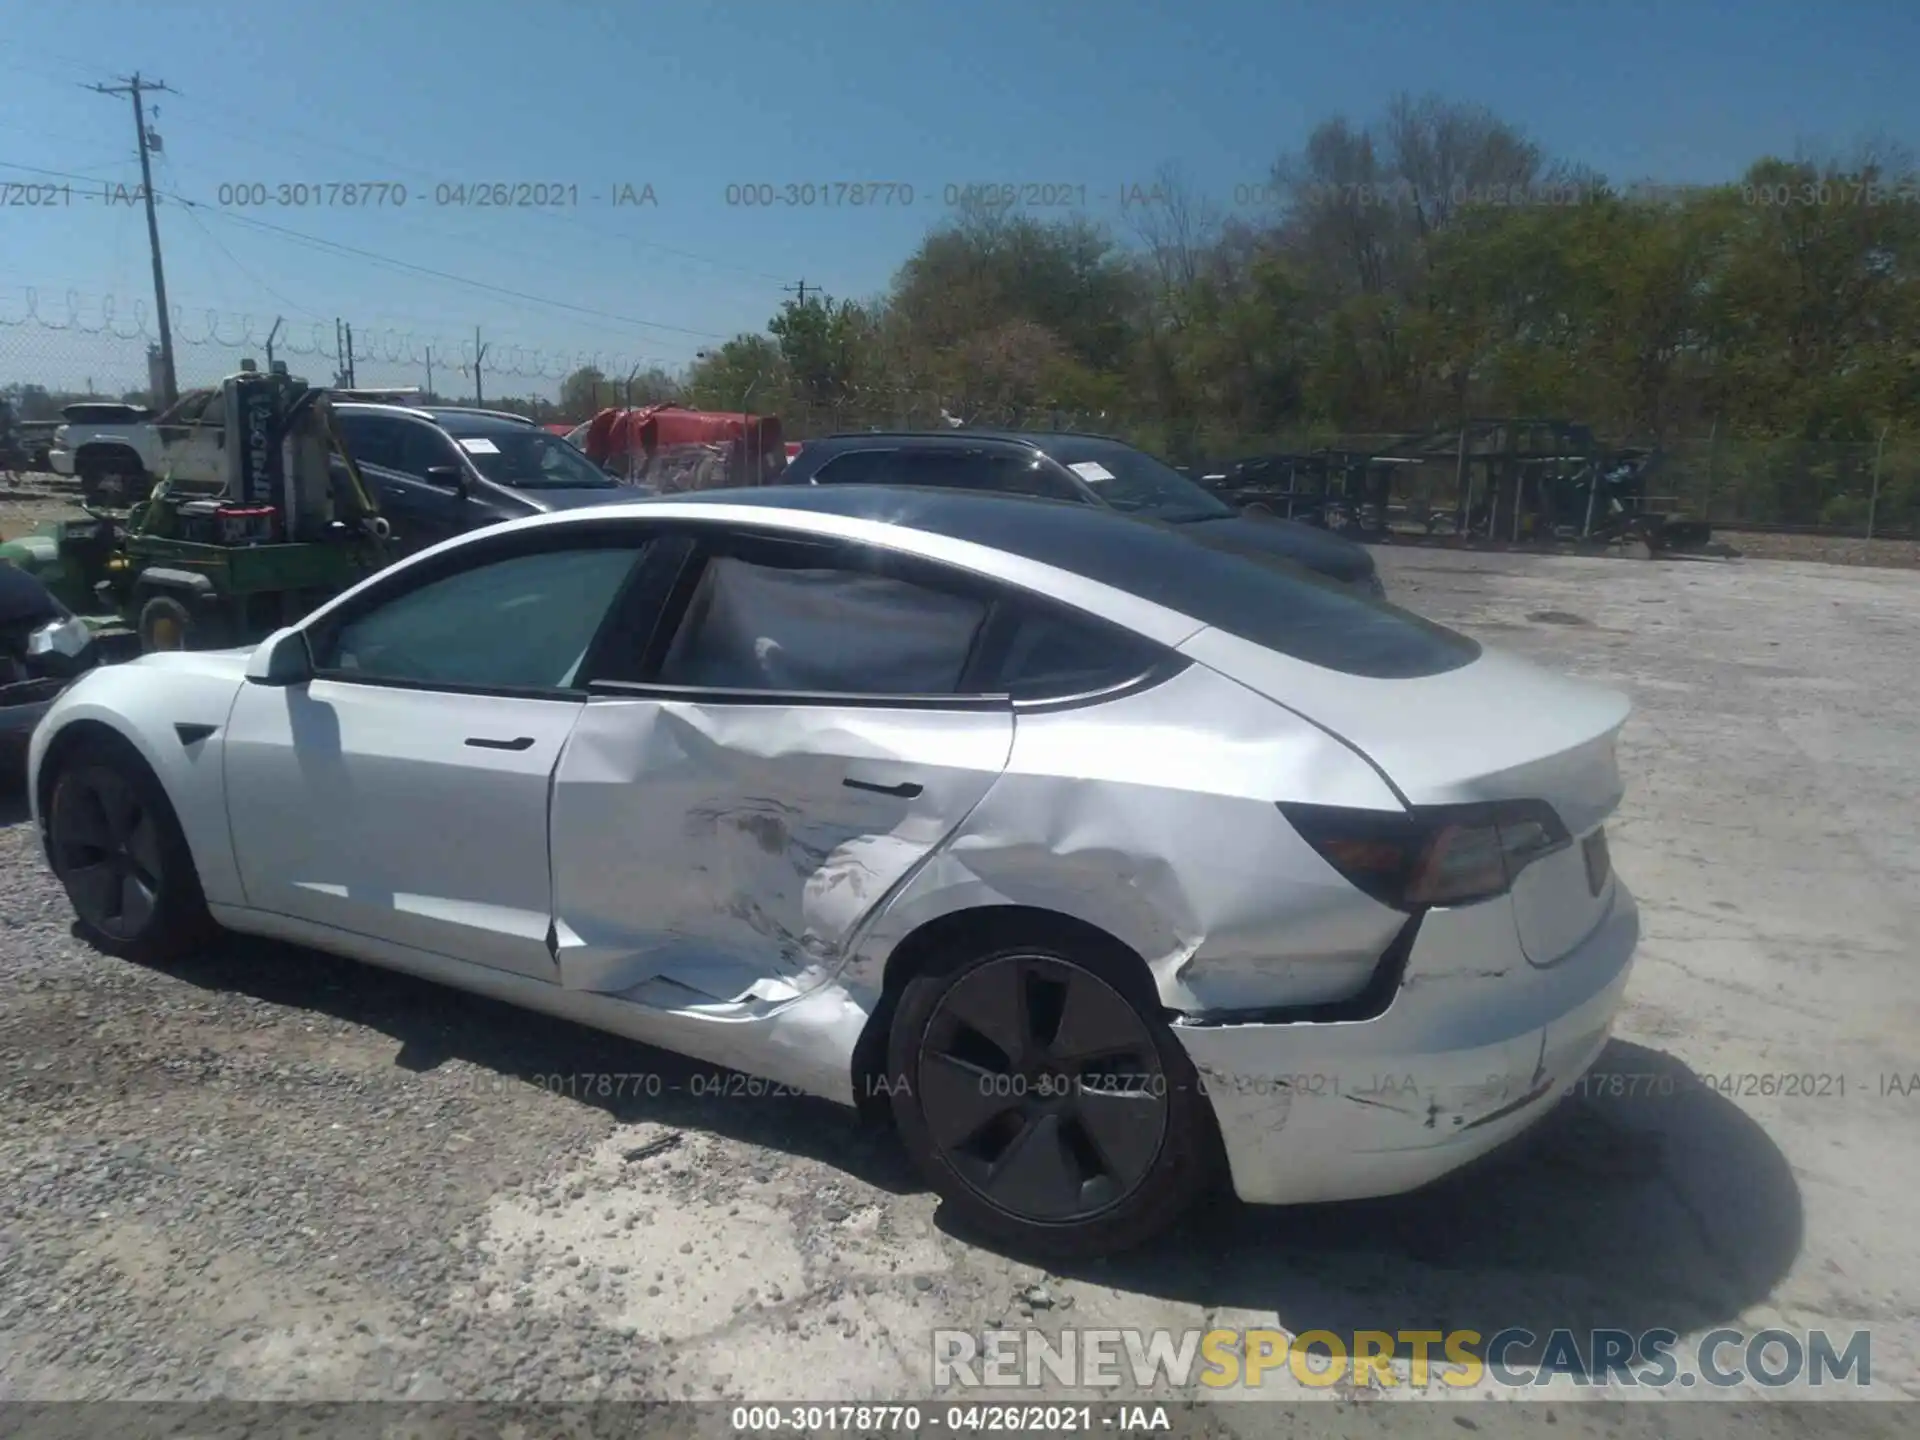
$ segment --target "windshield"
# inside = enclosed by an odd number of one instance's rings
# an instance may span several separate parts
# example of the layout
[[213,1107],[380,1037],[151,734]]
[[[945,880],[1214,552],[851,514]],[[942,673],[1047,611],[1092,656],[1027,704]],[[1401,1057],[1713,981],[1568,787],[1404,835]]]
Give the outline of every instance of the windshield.
[[619,489],[619,485],[564,439],[541,430],[530,428],[523,430],[493,430],[484,435],[454,436],[477,469],[490,481],[520,489]]
[[1055,452],[1055,457],[1083,480],[1111,509],[1170,523],[1183,523],[1231,516],[1236,512],[1193,482],[1149,454],[1125,445],[1069,446]]

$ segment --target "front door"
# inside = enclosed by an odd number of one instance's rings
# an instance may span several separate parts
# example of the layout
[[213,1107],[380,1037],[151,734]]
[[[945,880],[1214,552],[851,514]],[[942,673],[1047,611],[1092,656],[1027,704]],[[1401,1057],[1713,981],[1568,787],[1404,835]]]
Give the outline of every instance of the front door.
[[537,533],[400,572],[351,608],[322,617],[309,631],[317,678],[296,687],[244,686],[228,724],[225,779],[233,841],[248,905],[344,931],[545,979],[554,979],[548,809],[551,777],[587,699],[576,683],[594,636],[641,551],[635,538],[588,545]]
[[698,1003],[787,998],[832,977],[864,922],[964,819],[1003,771],[1011,751],[1014,719],[1006,701],[963,693],[960,681],[989,607],[981,598],[875,569],[832,547],[730,542],[706,554],[655,672],[637,683],[603,687],[586,706],[556,774],[553,817],[556,925],[563,985],[618,994],[659,979],[657,993]]
[[231,822],[247,901],[256,908],[498,968],[552,979],[554,963],[546,942],[550,915],[546,810],[552,768],[583,707],[576,701],[437,693],[318,679],[293,689],[244,686],[229,722],[226,765]]

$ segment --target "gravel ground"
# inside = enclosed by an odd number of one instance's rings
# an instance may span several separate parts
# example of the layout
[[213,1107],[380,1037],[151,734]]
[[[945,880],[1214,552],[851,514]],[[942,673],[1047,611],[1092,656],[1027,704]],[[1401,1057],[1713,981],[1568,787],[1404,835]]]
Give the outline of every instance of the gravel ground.
[[1920,569],[1920,540],[1876,538],[1872,540],[1743,531],[1723,531],[1716,535],[1743,558],[1753,560],[1779,559],[1844,565]]
[[[1660,1096],[1573,1100],[1517,1151],[1415,1197],[1319,1210],[1253,1211],[1223,1199],[1144,1254],[1051,1272],[950,1233],[892,1141],[824,1102],[707,1093],[698,1067],[605,1036],[305,951],[239,939],[164,971],[109,961],[77,941],[15,800],[0,834],[0,1399],[892,1399],[928,1393],[930,1329],[1016,1325],[1552,1328],[1873,1325],[1880,1390],[1919,1398],[1920,1257],[1910,1244],[1910,1197],[1920,1189],[1920,1098],[1874,1093],[1874,1077],[1920,1070],[1910,965],[1920,897],[1920,671],[1920,576],[1791,564],[1665,563],[1383,551],[1389,585],[1420,610],[1636,695],[1622,754],[1633,790],[1616,826],[1615,861],[1646,910],[1643,955],[1605,1072],[1662,1080]],[[1911,1407],[1659,1406],[1561,1411],[1571,1434],[1911,1434]],[[1346,1392],[1291,1419],[1304,1432],[1360,1436],[1431,1422]],[[1712,1075],[1842,1069],[1852,1078],[1845,1100],[1718,1094]],[[1266,1406],[1218,1406],[1194,1427],[1272,1434]],[[1530,1434],[1539,1413],[1498,1405],[1464,1427]]]

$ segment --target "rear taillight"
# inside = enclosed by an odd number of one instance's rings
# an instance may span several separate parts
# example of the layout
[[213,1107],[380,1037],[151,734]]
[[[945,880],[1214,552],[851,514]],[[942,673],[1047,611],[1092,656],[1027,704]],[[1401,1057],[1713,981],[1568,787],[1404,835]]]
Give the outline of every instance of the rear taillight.
[[1426,807],[1395,813],[1282,803],[1279,808],[1306,842],[1350,883],[1385,904],[1404,910],[1471,903],[1504,893],[1528,864],[1567,847],[1572,839],[1553,809],[1540,801],[1519,801],[1459,806]]

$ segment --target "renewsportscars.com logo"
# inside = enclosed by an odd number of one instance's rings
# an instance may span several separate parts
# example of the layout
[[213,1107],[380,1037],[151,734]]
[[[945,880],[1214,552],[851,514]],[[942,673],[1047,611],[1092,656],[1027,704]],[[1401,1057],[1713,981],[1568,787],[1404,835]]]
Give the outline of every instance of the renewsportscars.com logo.
[[1517,1326],[1486,1335],[1474,1330],[1334,1331],[1065,1329],[1055,1337],[1039,1331],[933,1331],[933,1384],[938,1388],[1122,1387],[1227,1390],[1365,1388],[1408,1391],[1536,1388],[1569,1383],[1629,1391],[1727,1391],[1746,1387],[1857,1393],[1871,1387],[1871,1333],[1864,1329],[1847,1332],[1715,1329],[1685,1344],[1673,1330],[1556,1329],[1543,1336]]

